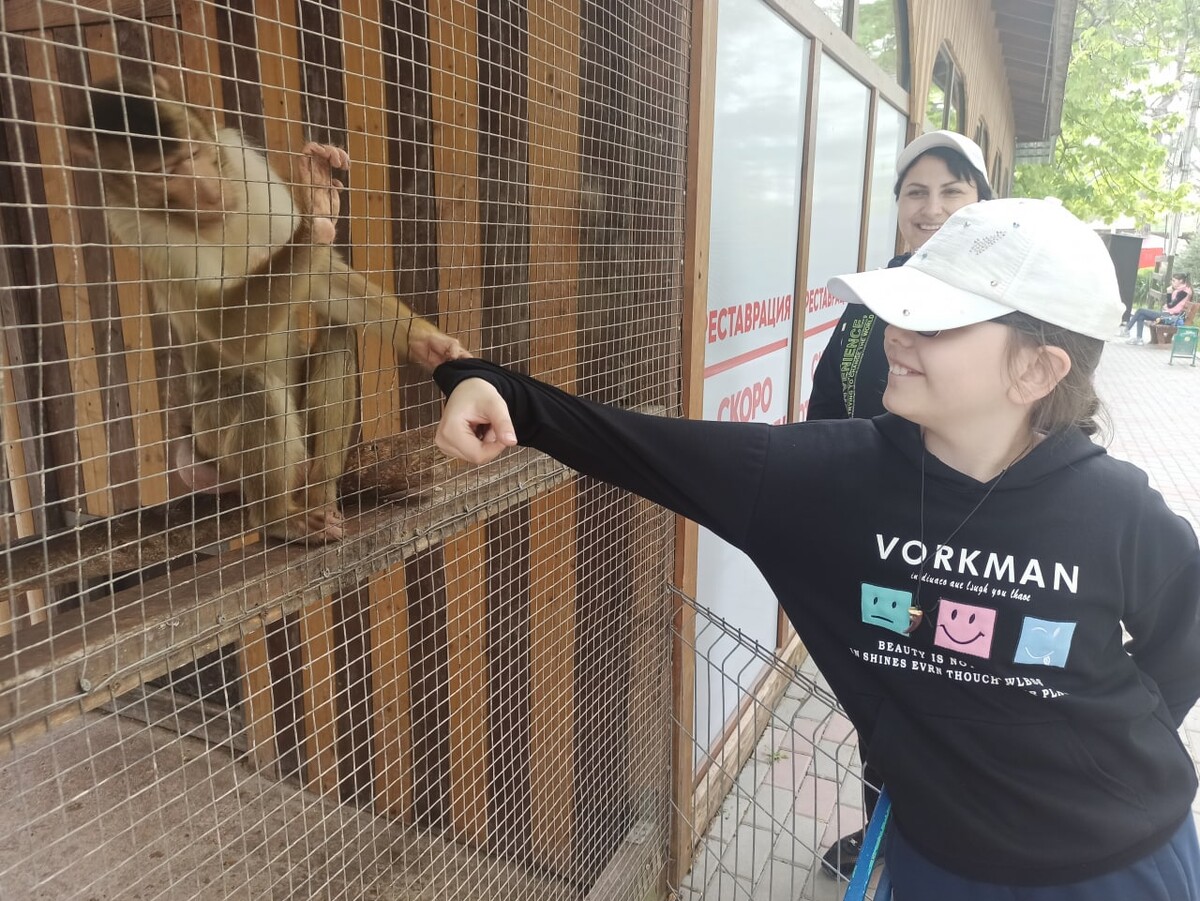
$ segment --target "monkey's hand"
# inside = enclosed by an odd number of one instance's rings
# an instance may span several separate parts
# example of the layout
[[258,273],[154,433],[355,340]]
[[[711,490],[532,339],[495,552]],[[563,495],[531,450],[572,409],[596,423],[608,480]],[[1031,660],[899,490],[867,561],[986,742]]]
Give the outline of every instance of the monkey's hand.
[[333,242],[336,232],[335,222],[340,212],[340,191],[344,184],[332,175],[333,169],[349,169],[350,161],[347,152],[338,147],[311,142],[303,148],[303,155],[296,165],[297,181],[300,186],[300,202],[308,211],[312,222],[311,229],[313,242],[319,244],[329,244]]
[[440,331],[424,320],[415,320],[408,336],[407,355],[410,362],[414,362],[431,371],[442,363],[471,356],[458,340]]
[[494,386],[482,379],[472,378],[461,382],[452,392],[445,405],[435,438],[437,446],[446,455],[475,464],[487,463],[495,459],[507,448],[517,444],[517,439],[506,403]]

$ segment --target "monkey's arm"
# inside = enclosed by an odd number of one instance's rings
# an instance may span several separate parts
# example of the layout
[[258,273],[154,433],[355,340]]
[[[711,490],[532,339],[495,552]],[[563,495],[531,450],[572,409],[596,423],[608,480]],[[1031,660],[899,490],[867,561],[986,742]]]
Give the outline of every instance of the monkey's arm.
[[[444,333],[429,321],[419,316],[406,304],[351,267],[331,248],[313,247],[309,295],[316,308],[317,315],[329,322],[370,329],[392,345],[397,357],[417,364],[430,371],[442,363],[471,356],[458,340]],[[328,261],[322,259],[328,253]]]

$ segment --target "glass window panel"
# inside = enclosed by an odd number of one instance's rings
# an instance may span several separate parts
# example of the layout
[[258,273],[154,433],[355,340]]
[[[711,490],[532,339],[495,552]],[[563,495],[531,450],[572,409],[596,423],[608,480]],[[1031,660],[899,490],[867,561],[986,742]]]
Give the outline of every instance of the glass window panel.
[[840,30],[844,28],[845,10],[845,0],[815,0],[815,5],[824,12],[837,26]]
[[963,132],[965,127],[965,94],[960,75],[957,71],[955,71],[951,103],[946,128],[956,132]]
[[[708,322],[706,333],[703,414],[706,419],[783,421],[788,413],[798,234],[801,204],[801,164],[810,41],[759,0],[721,0],[717,39],[709,259]],[[747,556],[707,531],[700,529],[697,599],[768,648],[777,644],[777,598]],[[710,744],[721,737],[728,698],[721,674],[698,665],[696,677],[696,734],[695,762],[699,763]],[[697,643],[698,659],[722,661],[725,671],[737,673],[741,689],[748,692],[762,670],[750,652],[712,628]],[[770,319],[738,330],[739,319],[730,313],[752,303],[760,303]],[[750,395],[761,399],[753,405],[739,403]]]
[[902,57],[899,45],[899,35],[896,0],[859,0],[855,42],[890,75],[900,81],[900,61]]
[[870,109],[869,89],[849,72],[826,55],[821,61],[819,96],[811,189],[811,233],[807,250],[808,277],[802,355],[801,399],[805,406],[811,389],[811,376],[845,305],[827,295],[825,287],[829,277],[857,270],[862,223],[863,183],[867,161],[866,148]]
[[947,128],[947,113],[948,97],[954,77],[953,66],[949,57],[944,51],[940,51],[935,61],[926,106],[926,120],[928,129],[940,129]]
[[905,142],[907,120],[903,114],[885,102],[880,102],[877,106],[875,139],[868,220],[866,259],[866,269],[882,268],[891,259],[895,251],[897,227],[897,204],[893,191],[896,178],[896,161]]
[[938,84],[931,84],[926,105],[926,130],[934,130],[943,128],[945,121],[945,92]]

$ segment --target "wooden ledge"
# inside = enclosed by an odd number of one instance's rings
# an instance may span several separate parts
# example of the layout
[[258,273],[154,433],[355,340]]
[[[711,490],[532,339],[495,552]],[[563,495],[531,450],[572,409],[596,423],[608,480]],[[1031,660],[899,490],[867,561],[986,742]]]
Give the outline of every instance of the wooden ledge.
[[[348,536],[338,543],[311,547],[295,544],[251,544],[148,579],[104,599],[87,602],[80,609],[52,614],[50,619],[0,638],[0,747],[12,747],[175,668],[294,611],[361,582],[472,524],[523,502],[569,479],[574,473],[554,461],[528,450],[519,450],[488,467],[454,479],[419,498],[381,507],[347,511]],[[179,516],[164,537],[168,542],[176,529],[195,529],[196,521]]]

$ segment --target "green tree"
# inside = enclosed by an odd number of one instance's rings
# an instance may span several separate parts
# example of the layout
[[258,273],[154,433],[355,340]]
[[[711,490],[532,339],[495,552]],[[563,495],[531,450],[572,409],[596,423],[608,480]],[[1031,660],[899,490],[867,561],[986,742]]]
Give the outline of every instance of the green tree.
[[1018,166],[1014,176],[1014,193],[1023,196],[1058,196],[1080,219],[1110,222],[1121,216],[1132,216],[1140,226],[1161,220],[1164,215],[1187,207],[1188,186],[1168,187],[1165,175],[1168,139],[1180,129],[1181,117],[1167,108],[1186,76],[1195,75],[1200,64],[1188,51],[1198,41],[1200,17],[1197,0],[1080,0],[1071,60],[1065,88],[1061,133],[1056,142],[1052,164]]

